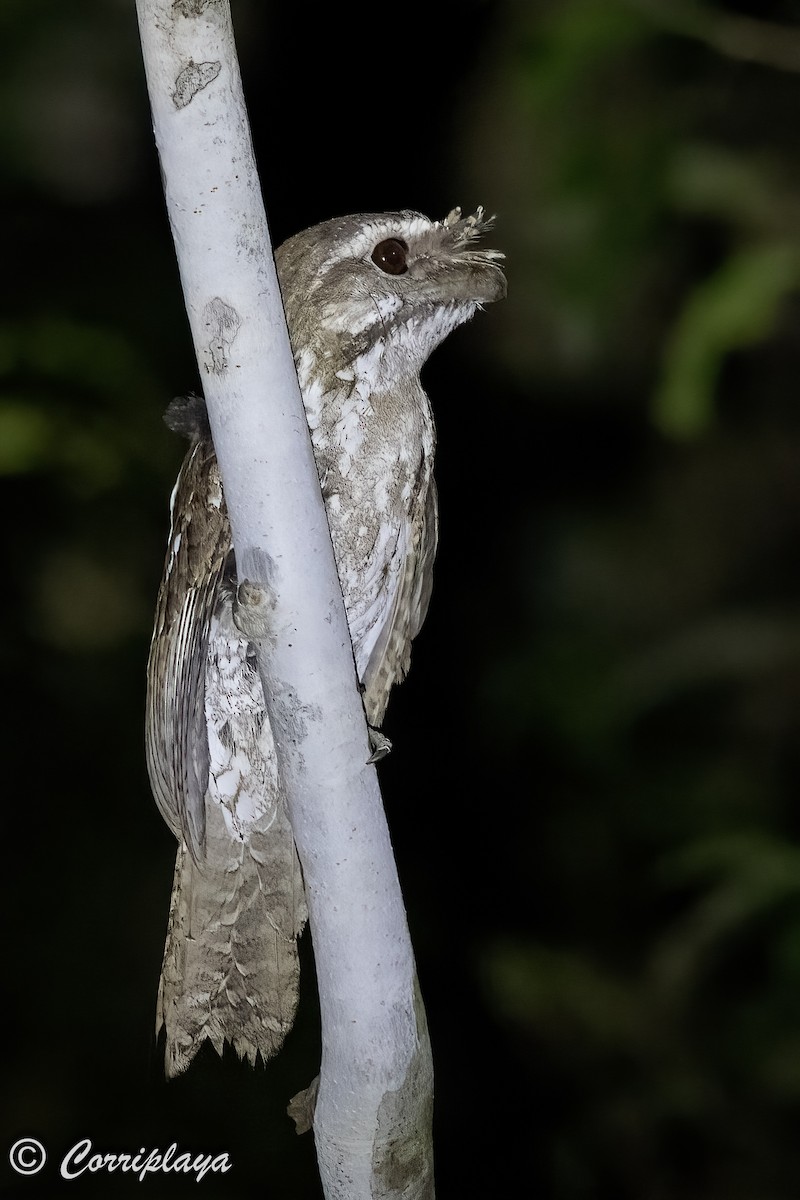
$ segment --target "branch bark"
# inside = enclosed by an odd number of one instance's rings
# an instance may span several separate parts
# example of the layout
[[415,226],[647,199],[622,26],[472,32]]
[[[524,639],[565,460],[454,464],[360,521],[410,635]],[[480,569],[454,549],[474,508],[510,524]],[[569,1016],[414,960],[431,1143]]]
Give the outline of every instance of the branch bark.
[[406,919],[374,767],[366,765],[370,751],[339,582],[283,312],[247,120],[227,0],[136,0],[143,53],[170,223],[234,537],[238,575],[259,586],[262,603],[251,606],[260,668],[306,888],[320,993],[323,1050],[314,1128],[321,1177],[327,1200],[431,1199],[434,1195],[431,1146],[432,1064]]

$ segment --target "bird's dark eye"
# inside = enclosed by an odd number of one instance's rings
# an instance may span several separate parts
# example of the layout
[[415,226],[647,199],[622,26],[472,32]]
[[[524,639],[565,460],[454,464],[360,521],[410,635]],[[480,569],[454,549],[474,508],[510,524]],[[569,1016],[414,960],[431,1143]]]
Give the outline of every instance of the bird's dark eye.
[[405,242],[396,238],[389,238],[379,243],[375,248],[371,256],[373,263],[386,273],[392,275],[399,275],[408,271],[407,255],[409,250]]

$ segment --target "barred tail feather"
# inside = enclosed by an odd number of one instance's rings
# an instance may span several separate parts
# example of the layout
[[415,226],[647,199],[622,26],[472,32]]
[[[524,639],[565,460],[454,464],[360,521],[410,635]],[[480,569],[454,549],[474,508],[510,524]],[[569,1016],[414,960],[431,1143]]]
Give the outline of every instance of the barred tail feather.
[[296,941],[306,917],[301,875],[289,824],[282,807],[266,833],[252,832],[249,842],[233,841],[216,806],[209,805],[205,861],[195,863],[184,841],[179,845],[157,1008],[157,1030],[166,1029],[165,1067],[168,1078],[184,1072],[206,1038],[220,1054],[227,1039],[239,1055],[254,1064],[259,1053],[265,1062],[278,1051],[292,1025],[297,1005],[299,970]]

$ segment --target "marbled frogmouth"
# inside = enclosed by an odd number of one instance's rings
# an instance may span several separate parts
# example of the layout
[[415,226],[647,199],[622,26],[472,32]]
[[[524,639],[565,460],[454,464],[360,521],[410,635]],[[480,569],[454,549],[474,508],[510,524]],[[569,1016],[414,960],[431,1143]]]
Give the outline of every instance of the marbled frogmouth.
[[[166,1069],[169,1076],[184,1071],[206,1037],[220,1053],[226,1038],[242,1057],[267,1059],[279,1048],[294,1019],[298,988],[297,938],[306,919],[303,883],[280,786],[276,755],[252,647],[236,625],[236,560],[220,477],[201,399],[174,402],[167,422],[192,440],[172,496],[172,519],[148,668],[146,747],[149,773],[158,808],[179,842],[156,1022],[166,1027]],[[409,666],[410,646],[426,615],[437,539],[437,502],[432,474],[436,433],[429,402],[420,382],[420,369],[434,348],[481,306],[506,295],[499,254],[476,244],[489,224],[481,209],[465,220],[457,208],[439,223],[413,212],[354,215],[325,222],[289,239],[276,253],[279,279],[344,599],[368,724],[379,730],[392,685],[403,678]]]

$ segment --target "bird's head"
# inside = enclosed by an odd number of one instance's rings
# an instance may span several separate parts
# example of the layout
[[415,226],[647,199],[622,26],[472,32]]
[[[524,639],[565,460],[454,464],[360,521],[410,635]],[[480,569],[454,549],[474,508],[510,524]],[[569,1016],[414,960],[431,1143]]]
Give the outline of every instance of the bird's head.
[[417,374],[432,350],[456,327],[469,319],[480,306],[505,297],[507,284],[500,264],[503,254],[477,244],[492,222],[481,208],[465,219],[457,207],[442,221],[435,222],[413,211],[356,215],[328,220],[291,238],[278,249],[276,259],[297,365],[312,356],[315,375],[329,386],[352,371],[374,374],[376,387],[407,374]]

